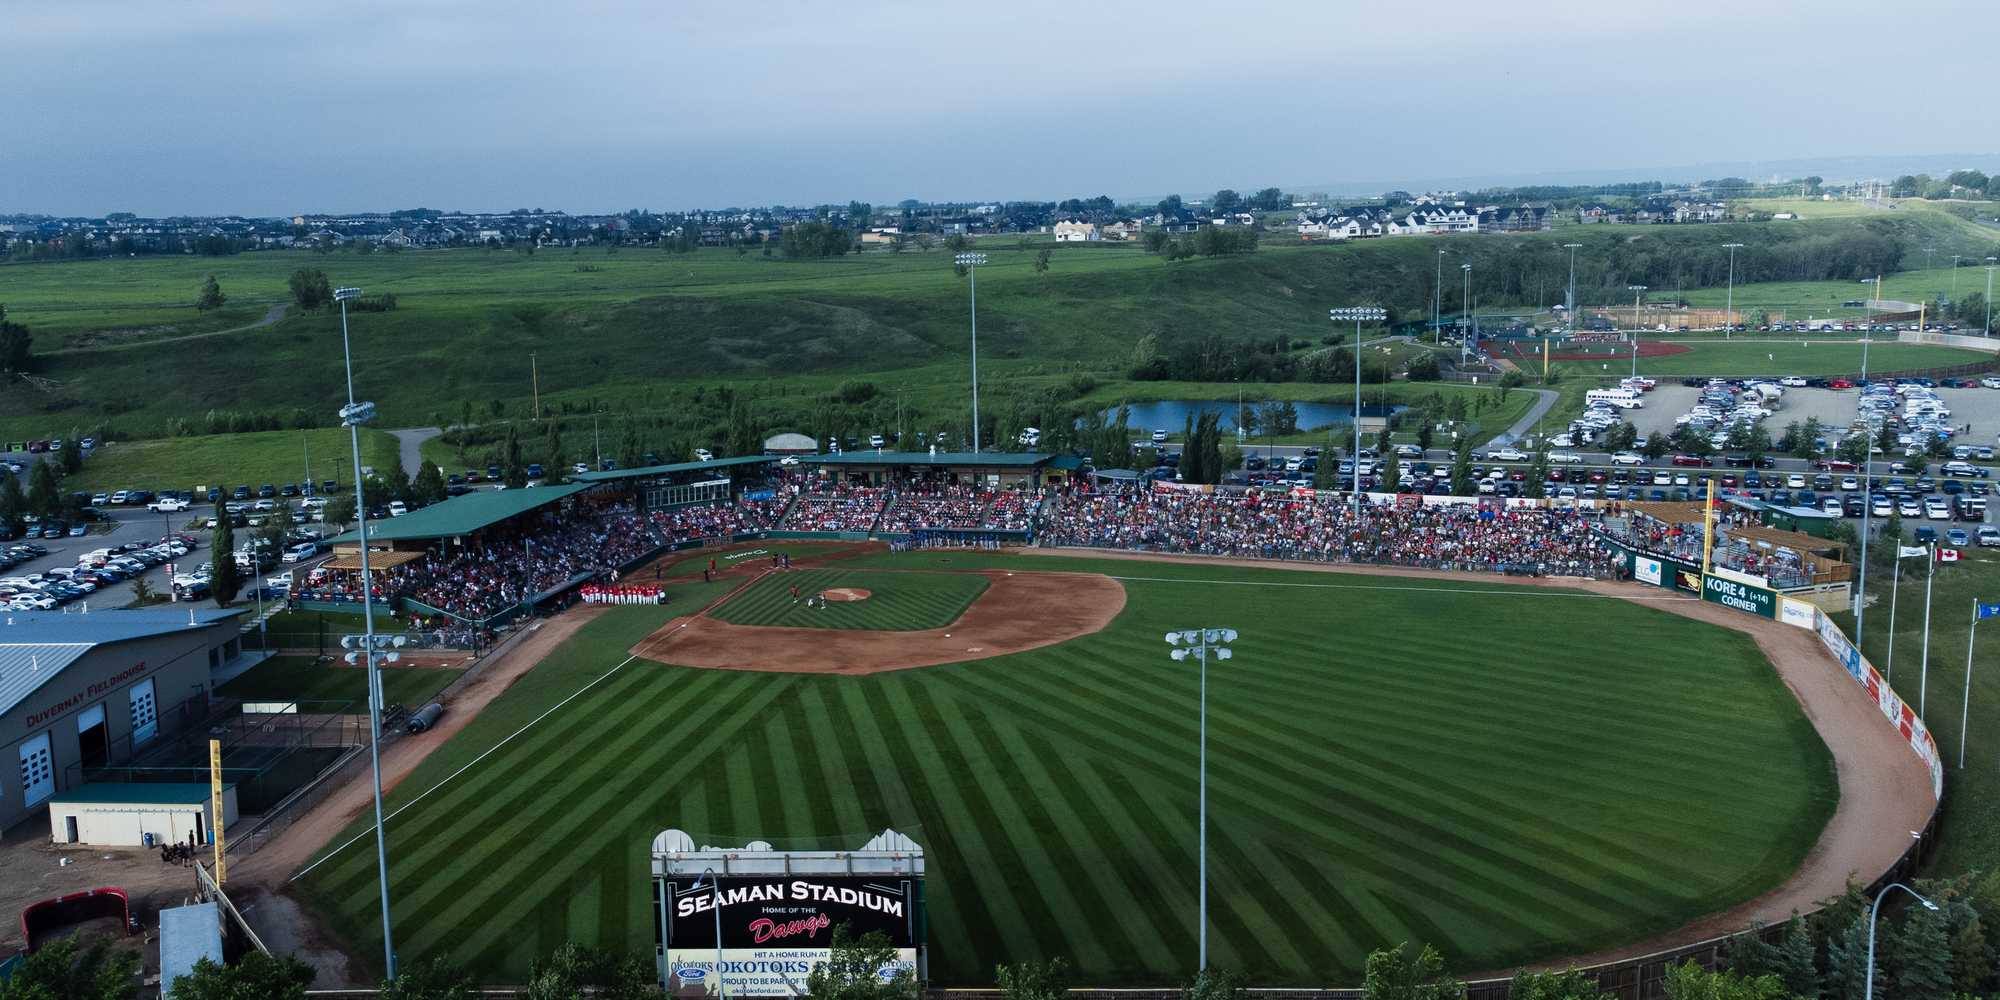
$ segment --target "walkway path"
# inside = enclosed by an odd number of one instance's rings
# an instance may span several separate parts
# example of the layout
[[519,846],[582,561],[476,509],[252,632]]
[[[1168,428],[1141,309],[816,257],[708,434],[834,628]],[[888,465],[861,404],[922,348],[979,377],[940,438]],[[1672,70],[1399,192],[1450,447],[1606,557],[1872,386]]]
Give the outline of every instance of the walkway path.
[[101,352],[155,347],[156,346],[231,335],[274,325],[284,317],[290,304],[281,302],[270,305],[262,318],[252,323],[221,330],[157,339],[145,339],[128,342],[62,349],[46,352],[47,355],[59,355]]
[[1505,432],[1488,442],[1488,447],[1502,447],[1516,443],[1531,433],[1542,419],[1553,407],[1559,398],[1559,394],[1556,390],[1538,389],[1521,390],[1535,393],[1539,398],[1535,405],[1519,420]]
[[441,434],[442,430],[436,427],[424,427],[393,430],[389,431],[400,443],[400,464],[405,473],[414,479],[423,465],[421,450],[422,443]]

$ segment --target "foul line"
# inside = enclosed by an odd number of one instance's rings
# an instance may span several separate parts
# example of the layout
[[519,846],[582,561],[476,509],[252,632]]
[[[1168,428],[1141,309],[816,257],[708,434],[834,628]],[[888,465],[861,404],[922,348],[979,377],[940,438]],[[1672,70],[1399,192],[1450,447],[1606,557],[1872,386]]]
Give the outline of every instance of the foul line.
[[1183,583],[1206,585],[1229,585],[1323,589],[1380,590],[1502,596],[1599,599],[1634,601],[1699,601],[1694,596],[1635,596],[1598,594],[1572,590],[1558,591],[1550,589],[1501,590],[1413,586],[1308,583],[1266,581],[1210,580],[1116,576],[1107,574],[1110,579],[1131,582]]
[[[399,815],[509,743],[552,714],[638,658],[637,654],[632,654],[604,674],[593,680],[528,722],[499,742],[383,818],[383,826]],[[362,832],[294,874],[287,882],[294,882],[308,874],[317,867],[371,834],[370,830]]]

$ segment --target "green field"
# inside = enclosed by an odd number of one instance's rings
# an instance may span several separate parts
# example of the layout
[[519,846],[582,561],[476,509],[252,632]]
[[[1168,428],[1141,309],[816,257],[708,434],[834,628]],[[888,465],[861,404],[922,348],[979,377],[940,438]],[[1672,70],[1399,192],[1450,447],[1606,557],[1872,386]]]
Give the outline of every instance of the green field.
[[[220,696],[248,701],[347,701],[365,707],[367,696],[366,670],[339,662],[321,663],[309,656],[275,656],[215,689]],[[387,704],[401,704],[413,708],[420,707],[463,672],[459,669],[406,667],[383,667],[383,695]]]
[[[1243,631],[1227,670],[1210,685],[1210,862],[1213,960],[1265,984],[1356,983],[1367,951],[1404,940],[1437,942],[1454,968],[1486,968],[1632,941],[1758,894],[1794,869],[1834,810],[1837,795],[1830,756],[1748,637],[1620,601],[1502,586],[1189,565],[1066,561],[1062,569],[1127,574],[1128,606],[1104,633],[993,660],[858,678],[680,669],[629,659],[627,649],[668,619],[662,608],[611,608],[521,680],[390,794],[389,840],[399,952],[407,963],[442,954],[471,965],[490,983],[522,982],[529,962],[566,939],[650,949],[646,843],[664,827],[684,828],[700,843],[853,846],[887,826],[909,833],[927,849],[931,968],[939,984],[991,984],[995,963],[1061,954],[1093,985],[1174,984],[1192,972],[1195,932],[1196,672],[1168,660],[1159,636],[1169,628],[1227,624]],[[379,953],[373,853],[359,840],[313,871],[302,885],[362,957]],[[937,567],[939,557],[904,553],[855,560],[883,570]],[[952,565],[1020,566],[1029,556],[952,556]],[[1476,640],[1437,621],[1480,622]]]
[[[824,569],[809,569],[767,576],[731,599],[712,612],[716,619],[739,625],[906,631],[941,628],[954,622],[989,585],[984,575],[957,573],[913,573]],[[803,599],[833,587],[869,590],[868,599],[852,602],[831,601],[825,608],[807,608]],[[794,587],[800,596],[796,601],[791,595]]]
[[[1861,370],[1863,347],[1855,342],[1761,338],[1752,340],[1688,341],[1691,351],[1670,355],[1638,358],[1639,375],[1677,378],[1696,375],[1725,377],[1802,375],[1857,375]],[[1883,342],[1867,346],[1868,370],[1873,373],[1946,367],[1982,363],[2000,365],[1990,353],[1927,345]],[[1630,353],[1612,353],[1601,362],[1557,361],[1551,367],[1567,374],[1623,379],[1633,372]],[[1539,361],[1525,366],[1539,372]]]
[[[63,480],[65,489],[103,491],[125,488],[193,490],[196,486],[231,488],[238,485],[284,484],[305,482],[309,470],[314,483],[331,478],[351,488],[353,477],[351,443],[346,429],[327,428],[302,431],[276,431],[106,443],[95,450],[78,473]],[[363,465],[387,472],[399,468],[399,446],[392,434],[373,429],[361,432]]]

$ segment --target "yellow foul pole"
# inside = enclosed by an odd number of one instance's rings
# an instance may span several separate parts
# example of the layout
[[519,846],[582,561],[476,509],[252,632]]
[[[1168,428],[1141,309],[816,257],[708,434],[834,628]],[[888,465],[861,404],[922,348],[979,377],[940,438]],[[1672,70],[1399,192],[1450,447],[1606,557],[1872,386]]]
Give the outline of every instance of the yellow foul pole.
[[212,738],[209,742],[210,757],[212,805],[210,828],[213,838],[214,877],[218,888],[223,885],[225,873],[223,822],[224,818],[223,789],[221,758],[221,742]]
[[1708,576],[1708,561],[1716,549],[1716,480],[1712,477],[1708,482],[1708,502],[1702,503],[1702,576]]

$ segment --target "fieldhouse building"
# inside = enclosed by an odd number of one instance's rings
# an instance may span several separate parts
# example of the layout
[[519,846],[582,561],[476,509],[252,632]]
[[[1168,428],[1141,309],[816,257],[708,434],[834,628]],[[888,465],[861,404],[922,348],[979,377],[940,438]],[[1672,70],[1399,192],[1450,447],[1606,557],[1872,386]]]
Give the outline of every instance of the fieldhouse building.
[[0,748],[0,756],[20,762],[18,768],[0,766],[0,829],[8,828],[42,808],[56,793],[82,787],[84,769],[128,761],[155,741],[202,719],[207,714],[212,672],[241,655],[239,610],[176,608],[71,613],[33,612],[7,614],[0,624]]

